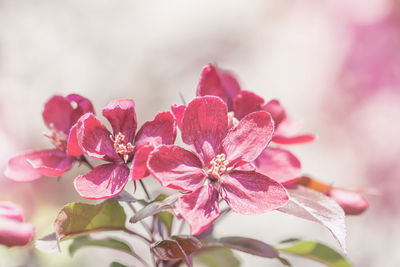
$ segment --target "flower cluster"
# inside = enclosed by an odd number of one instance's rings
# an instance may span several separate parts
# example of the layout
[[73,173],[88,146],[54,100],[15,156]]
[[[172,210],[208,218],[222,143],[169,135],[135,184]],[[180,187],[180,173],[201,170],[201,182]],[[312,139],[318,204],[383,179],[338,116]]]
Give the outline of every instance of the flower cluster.
[[[114,100],[102,109],[102,114],[109,123],[110,131],[96,116],[90,100],[76,94],[52,97],[45,105],[43,118],[50,132],[45,135],[55,147],[51,149],[31,151],[10,158],[5,175],[15,181],[32,181],[43,176],[57,177],[71,169],[75,162],[86,164],[90,171],[75,178],[74,185],[79,195],[87,199],[109,199],[118,196],[129,181],[135,182],[151,175],[164,187],[180,190],[181,195],[173,206],[178,218],[183,218],[190,226],[192,236],[206,231],[221,214],[220,203],[224,200],[231,211],[243,214],[257,214],[279,209],[287,213],[319,222],[327,226],[343,246],[343,236],[331,224],[338,216],[341,221],[342,211],[333,199],[349,214],[360,214],[367,208],[368,204],[358,193],[331,187],[308,177],[302,177],[300,160],[283,146],[311,142],[315,138],[313,134],[299,132],[299,124],[291,120],[278,100],[267,101],[253,92],[241,89],[239,83],[231,73],[209,64],[202,71],[195,98],[186,104],[173,104],[170,111],[158,113],[153,120],[145,122],[137,132],[138,126],[134,101],[130,99]],[[175,144],[178,128],[185,147]],[[94,167],[91,158],[103,161]],[[321,202],[331,206],[332,212],[323,207]]]

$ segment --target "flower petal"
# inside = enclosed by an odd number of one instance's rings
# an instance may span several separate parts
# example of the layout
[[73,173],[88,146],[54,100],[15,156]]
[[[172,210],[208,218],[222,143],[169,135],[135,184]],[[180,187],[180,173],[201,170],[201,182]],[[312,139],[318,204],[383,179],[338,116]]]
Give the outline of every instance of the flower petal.
[[276,129],[272,141],[279,144],[287,144],[285,145],[295,144],[306,143],[315,140],[315,136],[312,134],[298,134],[301,128],[301,123],[299,122],[293,121],[286,118],[282,121],[281,122]]
[[66,97],[70,103],[76,103],[77,106],[75,107],[71,117],[71,121],[72,123],[76,123],[81,116],[87,113],[95,113],[93,106],[90,100],[80,95],[76,94],[70,94]]
[[221,213],[218,202],[218,193],[213,183],[207,184],[209,185],[202,186],[193,192],[182,196],[179,198],[176,204],[176,207],[182,217],[189,223],[191,230],[191,234],[195,235],[199,234],[205,230],[218,218]]
[[15,181],[26,182],[32,181],[37,179],[43,176],[57,177],[61,175],[73,167],[72,166],[75,158],[67,156],[65,152],[57,149],[50,149],[48,150],[41,150],[33,151],[22,154],[20,154],[9,159],[8,166],[5,172],[5,176]]
[[124,164],[105,164],[98,166],[88,173],[84,175],[79,176],[74,180],[74,184],[75,188],[79,195],[87,199],[104,199],[113,197],[117,195],[122,191],[128,180],[129,174],[129,168]]
[[83,153],[83,152],[79,145],[77,135],[77,128],[78,124],[76,123],[71,129],[68,137],[67,148],[67,153],[68,155],[78,157],[82,155]]
[[285,205],[289,199],[286,190],[282,185],[266,176],[256,172],[240,171],[234,171],[229,174],[221,177],[220,193],[233,211],[243,214],[256,214],[277,209]]
[[176,137],[176,133],[175,118],[171,112],[164,112],[157,114],[154,120],[144,123],[138,132],[135,139],[135,145],[138,150],[145,145],[150,145],[154,147],[164,144],[168,145],[174,143]]
[[305,134],[301,135],[293,136],[275,135],[273,136],[272,141],[275,143],[284,145],[301,144],[311,142],[315,140],[315,135],[311,134]]
[[1,201],[0,204],[0,217],[2,217],[17,221],[22,222],[23,220],[22,213],[22,209],[17,205],[12,202],[5,201]]
[[78,143],[81,148],[88,156],[109,161],[116,161],[120,160],[119,155],[115,152],[114,145],[111,139],[111,134],[101,122],[91,113],[87,113],[80,118],[78,122],[77,135]]
[[15,181],[22,182],[27,182],[32,181],[38,179],[42,177],[42,174],[37,170],[26,160],[29,155],[33,153],[38,153],[38,151],[32,151],[14,156],[9,159],[7,167],[4,173],[5,176],[10,179]]
[[193,153],[175,145],[162,145],[155,149],[150,155],[148,161],[148,168],[151,174],[164,186],[176,189],[192,191],[195,190],[202,185],[204,180],[208,175],[203,171],[200,159]]
[[263,110],[269,112],[271,115],[274,121],[275,127],[277,128],[280,123],[287,118],[285,110],[278,100],[273,99],[263,106],[262,107]]
[[240,87],[235,77],[230,73],[226,71],[220,69],[210,64],[204,67],[202,71],[200,80],[197,89],[196,96],[202,96],[211,95],[220,97],[222,99],[227,103],[229,111],[231,111],[233,104],[233,100],[240,91]]
[[301,164],[297,157],[290,152],[286,150],[278,148],[267,147],[260,155],[253,163],[256,167],[256,171],[275,180],[282,184],[287,184],[293,182],[297,180],[301,173]]
[[341,206],[344,211],[346,215],[358,215],[364,212],[369,206],[369,205],[368,201],[359,194],[359,193],[349,190],[337,188],[333,188],[328,191],[327,195],[334,200]]
[[182,129],[182,121],[185,109],[186,109],[186,105],[177,105],[175,104],[171,106],[171,110],[174,116],[175,116],[176,122],[177,125],[180,130]]
[[227,159],[230,163],[232,165],[240,161],[250,162],[256,159],[269,143],[273,134],[274,128],[272,119],[269,113],[263,111],[259,111],[247,115],[242,119],[236,127],[230,129],[227,135],[222,142],[223,149],[226,153]]
[[2,217],[0,217],[0,243],[9,247],[20,246],[24,246],[28,244],[32,239],[34,235],[35,230],[33,225],[29,223],[24,223]]
[[40,173],[45,176],[53,177],[57,177],[63,174],[72,168],[73,164],[75,160],[73,157],[69,156],[64,152],[60,150],[56,149],[50,149],[48,150],[41,150],[31,154],[26,157],[27,162],[29,162],[32,166],[34,168]]
[[51,128],[52,124],[58,130],[68,134],[71,127],[75,122],[71,121],[73,109],[70,103],[67,98],[62,96],[56,95],[49,99],[46,103],[43,110],[42,114],[44,121],[48,128]]
[[220,145],[227,132],[228,120],[226,108],[226,104],[219,98],[212,96],[207,96],[205,97],[200,97],[196,98],[189,103],[184,113],[182,125],[182,138],[183,142],[190,146],[200,157],[206,166],[220,151]]
[[233,107],[235,117],[239,120],[240,120],[248,114],[261,110],[261,107],[264,102],[263,98],[250,91],[248,91],[242,90],[240,94],[235,97]]
[[138,150],[137,150],[134,157],[132,162],[131,175],[131,180],[133,181],[141,179],[148,176],[149,172],[147,168],[147,161],[150,154],[153,151],[154,147],[152,146],[143,146]]
[[125,141],[133,143],[134,138],[137,126],[137,122],[135,110],[134,105],[135,107],[134,101],[130,99],[123,99],[121,100],[115,100],[110,102],[103,110],[103,116],[107,118],[111,125],[114,133],[114,135],[121,133],[125,136]]

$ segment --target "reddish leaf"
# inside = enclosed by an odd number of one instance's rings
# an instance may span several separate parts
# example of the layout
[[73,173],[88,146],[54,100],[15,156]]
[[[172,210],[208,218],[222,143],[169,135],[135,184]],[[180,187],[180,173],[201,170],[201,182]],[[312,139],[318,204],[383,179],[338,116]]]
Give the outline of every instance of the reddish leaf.
[[301,186],[296,186],[287,188],[290,197],[287,205],[279,209],[281,211],[301,218],[319,223],[327,227],[341,246],[344,251],[346,251],[346,244],[345,239],[346,235],[345,222],[345,215],[343,210],[335,201],[321,193],[315,191]]

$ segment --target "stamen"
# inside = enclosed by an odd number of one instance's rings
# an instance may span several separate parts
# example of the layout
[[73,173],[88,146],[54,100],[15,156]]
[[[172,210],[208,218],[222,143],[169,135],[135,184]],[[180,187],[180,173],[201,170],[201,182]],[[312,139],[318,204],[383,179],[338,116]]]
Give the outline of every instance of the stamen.
[[229,127],[234,127],[238,125],[239,124],[239,120],[235,117],[234,112],[228,112],[228,123]]
[[221,175],[231,170],[231,168],[228,168],[229,162],[230,161],[226,160],[226,155],[222,153],[222,154],[217,155],[212,161],[211,159],[210,165],[211,165],[209,169],[208,170],[208,174],[214,178],[216,179],[220,179]]
[[114,143],[114,148],[116,152],[117,153],[122,156],[125,162],[127,162],[130,156],[133,152],[134,151],[134,147],[130,142],[126,143],[125,142],[125,137],[120,131],[114,138],[111,134],[110,137],[110,138]]
[[51,132],[48,134],[49,133],[44,133],[45,136],[48,137],[56,148],[63,151],[66,151],[67,147],[67,143],[68,135],[63,132],[56,129],[53,123],[50,123],[49,126]]

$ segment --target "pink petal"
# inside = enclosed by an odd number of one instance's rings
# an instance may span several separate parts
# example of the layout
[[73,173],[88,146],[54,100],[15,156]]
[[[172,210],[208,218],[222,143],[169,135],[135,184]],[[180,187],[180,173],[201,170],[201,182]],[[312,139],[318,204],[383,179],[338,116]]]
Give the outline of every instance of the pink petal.
[[138,132],[135,139],[135,145],[138,149],[145,145],[150,145],[154,147],[158,146],[162,144],[173,144],[175,140],[176,136],[176,132],[175,119],[171,112],[164,112],[157,114],[154,120],[144,123]]
[[12,202],[5,201],[1,201],[0,204],[0,217],[2,217],[17,221],[22,222],[23,220],[22,213],[22,209],[17,205]]
[[28,244],[33,238],[34,234],[34,226],[29,223],[24,223],[2,217],[0,219],[0,243],[9,247],[20,246],[24,246]]
[[171,106],[171,110],[173,114],[175,117],[177,125],[180,130],[182,129],[182,121],[185,109],[186,109],[186,105],[177,105],[175,104]]
[[57,177],[63,174],[72,168],[73,164],[75,160],[73,157],[69,156],[64,152],[60,150],[56,149],[50,149],[48,150],[44,150],[36,151],[36,153],[29,154],[26,159],[32,166],[34,168],[40,173],[45,176],[53,177]]
[[84,175],[79,176],[74,180],[74,184],[75,188],[79,195],[87,199],[104,199],[113,197],[117,195],[122,191],[128,180],[129,174],[129,168],[124,164],[104,164],[96,167],[91,171]]
[[248,114],[249,114],[256,111],[260,111],[261,109],[262,104],[264,103],[264,99],[261,97],[252,92],[243,90],[240,94],[235,97],[233,107],[235,117],[239,120],[240,120]]
[[22,154],[17,155],[9,159],[7,167],[4,173],[5,176],[10,179],[15,181],[22,182],[27,182],[32,181],[38,179],[42,177],[42,174],[37,170],[27,161],[27,157],[32,154],[34,153],[38,153],[38,151],[31,151],[33,152],[29,152]]
[[272,119],[269,113],[262,111],[258,111],[245,116],[236,127],[230,129],[222,144],[224,150],[226,154],[227,158],[231,165],[237,162],[242,161],[250,162],[256,159],[269,143],[273,134],[274,127]]
[[132,163],[131,176],[131,180],[133,181],[141,179],[148,176],[149,172],[147,168],[147,161],[150,154],[153,151],[154,147],[152,146],[143,146],[138,150],[137,150],[134,156]]
[[83,153],[83,152],[79,145],[77,135],[77,124],[78,126],[77,122],[71,129],[68,137],[67,148],[67,154],[71,156],[78,157],[82,155]]
[[290,152],[286,150],[278,148],[267,147],[253,163],[256,167],[256,171],[273,179],[278,182],[282,184],[287,184],[296,181],[301,174],[301,164],[297,157]]
[[358,215],[364,212],[369,206],[368,201],[359,194],[359,193],[349,190],[337,188],[333,188],[329,190],[327,195],[338,203],[343,209],[346,215]]
[[269,112],[271,115],[274,121],[275,125],[275,127],[279,127],[278,126],[282,121],[286,119],[286,114],[285,110],[281,104],[280,105],[279,101],[274,99],[270,101],[262,107],[263,110]]
[[300,131],[301,127],[301,123],[290,120],[286,118],[282,121],[281,122],[275,130],[275,132],[272,141],[279,144],[287,144],[285,145],[295,144],[306,143],[315,140],[315,136],[312,134],[299,134],[298,132]]
[[186,194],[180,197],[176,203],[176,207],[181,216],[189,223],[191,230],[191,234],[195,235],[199,234],[205,230],[218,218],[221,213],[218,202],[218,193],[215,188],[214,184],[210,183],[210,184],[200,187],[192,193]]
[[121,100],[115,100],[110,102],[103,110],[103,116],[107,118],[111,125],[115,136],[116,135],[121,132],[125,137],[125,141],[133,143],[134,138],[137,126],[137,122],[135,110],[134,105],[135,107],[134,101],[130,99],[125,99]]
[[150,155],[148,161],[148,168],[151,174],[164,186],[176,189],[192,191],[195,190],[203,184],[204,180],[208,175],[203,171],[200,159],[193,153],[175,145],[162,145],[155,149]]
[[278,135],[274,135],[272,139],[272,140],[274,143],[286,145],[299,144],[311,142],[315,140],[315,136],[312,134],[302,134],[304,135],[293,136],[289,137],[289,136]]
[[93,106],[90,100],[80,95],[76,94],[70,94],[66,97],[70,102],[71,103],[76,103],[76,106],[73,111],[71,121],[75,124],[81,116],[87,113],[95,113]]
[[200,80],[197,89],[196,96],[203,96],[210,95],[217,96],[224,100],[227,104],[230,111],[232,110],[233,103],[233,99],[240,93],[240,87],[237,81],[233,75],[226,71],[220,69],[210,64],[204,67],[202,71]]
[[61,175],[73,167],[72,166],[75,158],[67,156],[65,152],[57,149],[50,149],[48,150],[41,150],[33,151],[26,153],[18,155],[9,159],[8,166],[5,172],[5,176],[15,181],[26,182],[32,181],[37,179],[43,176],[57,177]]
[[182,138],[183,142],[190,146],[200,157],[206,166],[220,151],[220,145],[227,132],[228,122],[226,107],[225,103],[219,98],[212,96],[208,96],[204,97],[200,97],[196,98],[189,103],[184,113],[182,125]]
[[79,146],[84,152],[91,157],[102,159],[109,161],[118,161],[122,159],[119,156],[115,151],[113,142],[111,139],[111,134],[101,122],[91,113],[87,113],[80,118],[78,122],[77,135]]
[[48,128],[51,128],[51,123],[58,130],[68,134],[71,127],[75,122],[71,120],[72,112],[73,114],[73,109],[70,103],[67,98],[60,96],[56,95],[46,102],[43,113],[42,114],[44,121]]
[[256,172],[240,171],[234,171],[221,177],[220,194],[225,200],[234,212],[245,214],[256,214],[277,209],[285,205],[289,199],[286,190],[282,185],[266,176],[263,175]]

